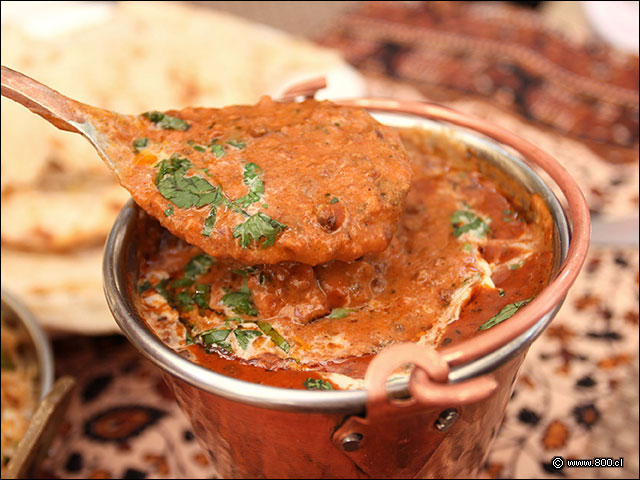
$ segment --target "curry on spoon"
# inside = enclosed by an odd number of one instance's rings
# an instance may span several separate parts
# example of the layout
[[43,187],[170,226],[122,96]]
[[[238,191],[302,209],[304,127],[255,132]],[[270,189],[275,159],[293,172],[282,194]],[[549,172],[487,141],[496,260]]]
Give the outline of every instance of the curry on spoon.
[[299,103],[274,101],[264,96],[257,105],[214,108],[187,108],[179,111],[147,112],[141,115],[124,115],[87,105],[68,98],[28,77],[2,66],[2,94],[20,103],[61,129],[79,133],[86,137],[139,205],[159,220],[165,228],[213,256],[231,258],[245,264],[270,264],[293,260],[314,266],[332,260],[351,261],[366,253],[382,251],[389,244],[402,211],[411,180],[411,166],[397,133],[376,121],[364,110],[311,100]]

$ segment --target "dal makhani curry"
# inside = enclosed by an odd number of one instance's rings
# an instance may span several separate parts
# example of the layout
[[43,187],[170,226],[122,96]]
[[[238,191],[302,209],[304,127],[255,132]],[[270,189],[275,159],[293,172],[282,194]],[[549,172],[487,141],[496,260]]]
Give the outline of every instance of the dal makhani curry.
[[[411,184],[404,204],[399,193],[392,203],[403,210],[387,249],[374,248],[346,262],[340,255],[304,262],[240,262],[252,257],[219,258],[163,229],[156,220],[142,212],[139,224],[139,282],[135,286],[138,311],[159,338],[191,360],[223,374],[253,382],[292,388],[321,389],[361,388],[365,369],[373,355],[392,343],[409,342],[441,346],[479,334],[505,320],[527,304],[546,285],[551,267],[551,218],[538,196],[529,197],[527,208],[513,200],[480,167],[471,150],[458,151],[440,144],[438,139],[418,129],[391,132],[385,126],[383,140],[394,142],[398,133],[412,165]],[[347,174],[339,170],[308,179],[314,194],[308,201],[319,209],[340,205],[342,213],[334,218],[357,216],[357,194],[347,202],[336,193],[336,185],[347,185],[356,169]],[[266,253],[286,237],[278,231],[272,236],[244,247]],[[407,178],[403,172],[385,170],[375,179],[397,187]],[[264,193],[272,189],[266,164],[260,164]],[[237,190],[236,195],[251,196],[253,189],[245,163],[245,192]],[[198,137],[195,145],[212,150],[221,143]],[[342,235],[340,222],[330,229],[320,227],[324,235]],[[275,230],[286,214],[283,210],[272,210]],[[360,159],[366,140],[357,143],[349,153]],[[185,149],[181,153],[181,161],[203,158]],[[288,169],[300,168],[294,155],[289,158]],[[376,195],[361,189],[362,203]],[[233,205],[221,203],[218,211],[233,210]],[[366,167],[368,173],[379,168],[379,164]],[[274,205],[279,201],[272,196],[267,203]],[[243,149],[233,153],[243,159]],[[278,174],[287,176],[287,168]]]
[[[193,108],[167,112],[151,111],[138,116],[122,115],[81,104],[47,91],[64,104],[73,120],[45,117],[59,127],[85,134],[97,147],[108,165],[144,212],[138,224],[138,281],[133,286],[138,312],[160,339],[191,360],[227,375],[254,382],[293,388],[321,389],[360,388],[369,359],[391,343],[408,342],[438,346],[461,341],[503,322],[534,298],[548,281],[552,260],[552,220],[538,195],[514,194],[508,178],[492,175],[471,149],[420,130],[396,130],[379,123],[363,109],[310,100],[299,103],[274,101],[265,96],[257,105],[215,109]],[[25,98],[10,83],[24,84],[26,78],[3,67],[8,90],[18,102]]]

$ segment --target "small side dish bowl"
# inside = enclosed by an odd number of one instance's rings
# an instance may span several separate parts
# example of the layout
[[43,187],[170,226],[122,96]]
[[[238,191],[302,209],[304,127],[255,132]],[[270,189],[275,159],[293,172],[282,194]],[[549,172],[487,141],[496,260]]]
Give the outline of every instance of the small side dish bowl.
[[2,419],[3,479],[5,475],[5,461],[10,462],[40,402],[52,388],[54,376],[54,367],[52,351],[46,335],[30,312],[12,295],[3,288],[1,293],[2,325],[2,394],[3,410]]

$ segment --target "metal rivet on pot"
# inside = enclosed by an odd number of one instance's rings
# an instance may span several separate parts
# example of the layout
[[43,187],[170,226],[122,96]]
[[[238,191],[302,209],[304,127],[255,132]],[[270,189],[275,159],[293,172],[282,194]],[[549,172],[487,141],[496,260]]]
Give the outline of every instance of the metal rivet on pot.
[[435,421],[434,426],[438,431],[442,432],[446,432],[457,420],[459,416],[457,409],[453,408],[449,408],[441,412],[439,416]]
[[360,443],[363,437],[360,433],[353,433],[348,435],[342,438],[341,444],[343,449],[348,452],[352,452],[358,450],[360,447]]

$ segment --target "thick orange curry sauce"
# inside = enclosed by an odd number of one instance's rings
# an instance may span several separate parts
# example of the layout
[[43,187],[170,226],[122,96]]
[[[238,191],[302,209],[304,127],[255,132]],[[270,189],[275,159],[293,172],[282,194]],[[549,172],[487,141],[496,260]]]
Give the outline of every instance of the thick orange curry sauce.
[[[148,217],[142,222],[139,284],[148,287],[138,295],[140,313],[160,338],[187,357],[219,373],[256,383],[303,389],[307,378],[326,378],[338,389],[331,372],[361,380],[371,357],[389,344],[408,341],[439,346],[455,343],[481,333],[478,329],[506,306],[535,297],[547,283],[552,264],[550,215],[535,196],[527,210],[509,201],[492,181],[478,171],[472,152],[443,149],[424,132],[409,130],[399,132],[413,165],[413,180],[395,236],[384,252],[365,255],[352,262],[333,261],[313,267],[293,262],[247,268],[231,261],[217,260],[196,281],[211,286],[208,307],[185,310],[179,305],[169,306],[153,286],[165,279],[165,285],[185,276],[185,265],[202,251],[169,234]],[[248,329],[258,332],[245,349],[231,335],[220,345],[186,345],[186,335],[196,339],[202,331]],[[256,314],[238,313],[225,304],[225,294],[246,291]],[[455,212],[472,212],[466,219],[480,218],[487,226],[486,230],[456,231]],[[288,352],[257,327],[257,321],[265,321],[287,342]]]
[[[365,110],[310,100],[299,103],[280,103],[264,97],[257,105],[219,108],[188,108],[171,114],[178,125],[160,128],[149,121],[138,118],[130,128],[110,127],[115,132],[125,131],[129,137],[120,139],[125,146],[134,146],[135,154],[119,152],[118,158],[126,158],[119,167],[119,180],[132,194],[137,203],[172,232],[216,258],[234,259],[246,265],[265,264],[292,261],[315,265],[334,259],[351,261],[366,253],[384,250],[392,237],[410,185],[411,167],[396,131],[375,121]],[[247,232],[265,233],[273,222],[272,239],[268,234],[251,237]],[[211,192],[219,188],[217,201]],[[185,194],[190,186],[195,195]],[[131,137],[133,131],[141,138]],[[195,180],[198,185],[187,185]]]

